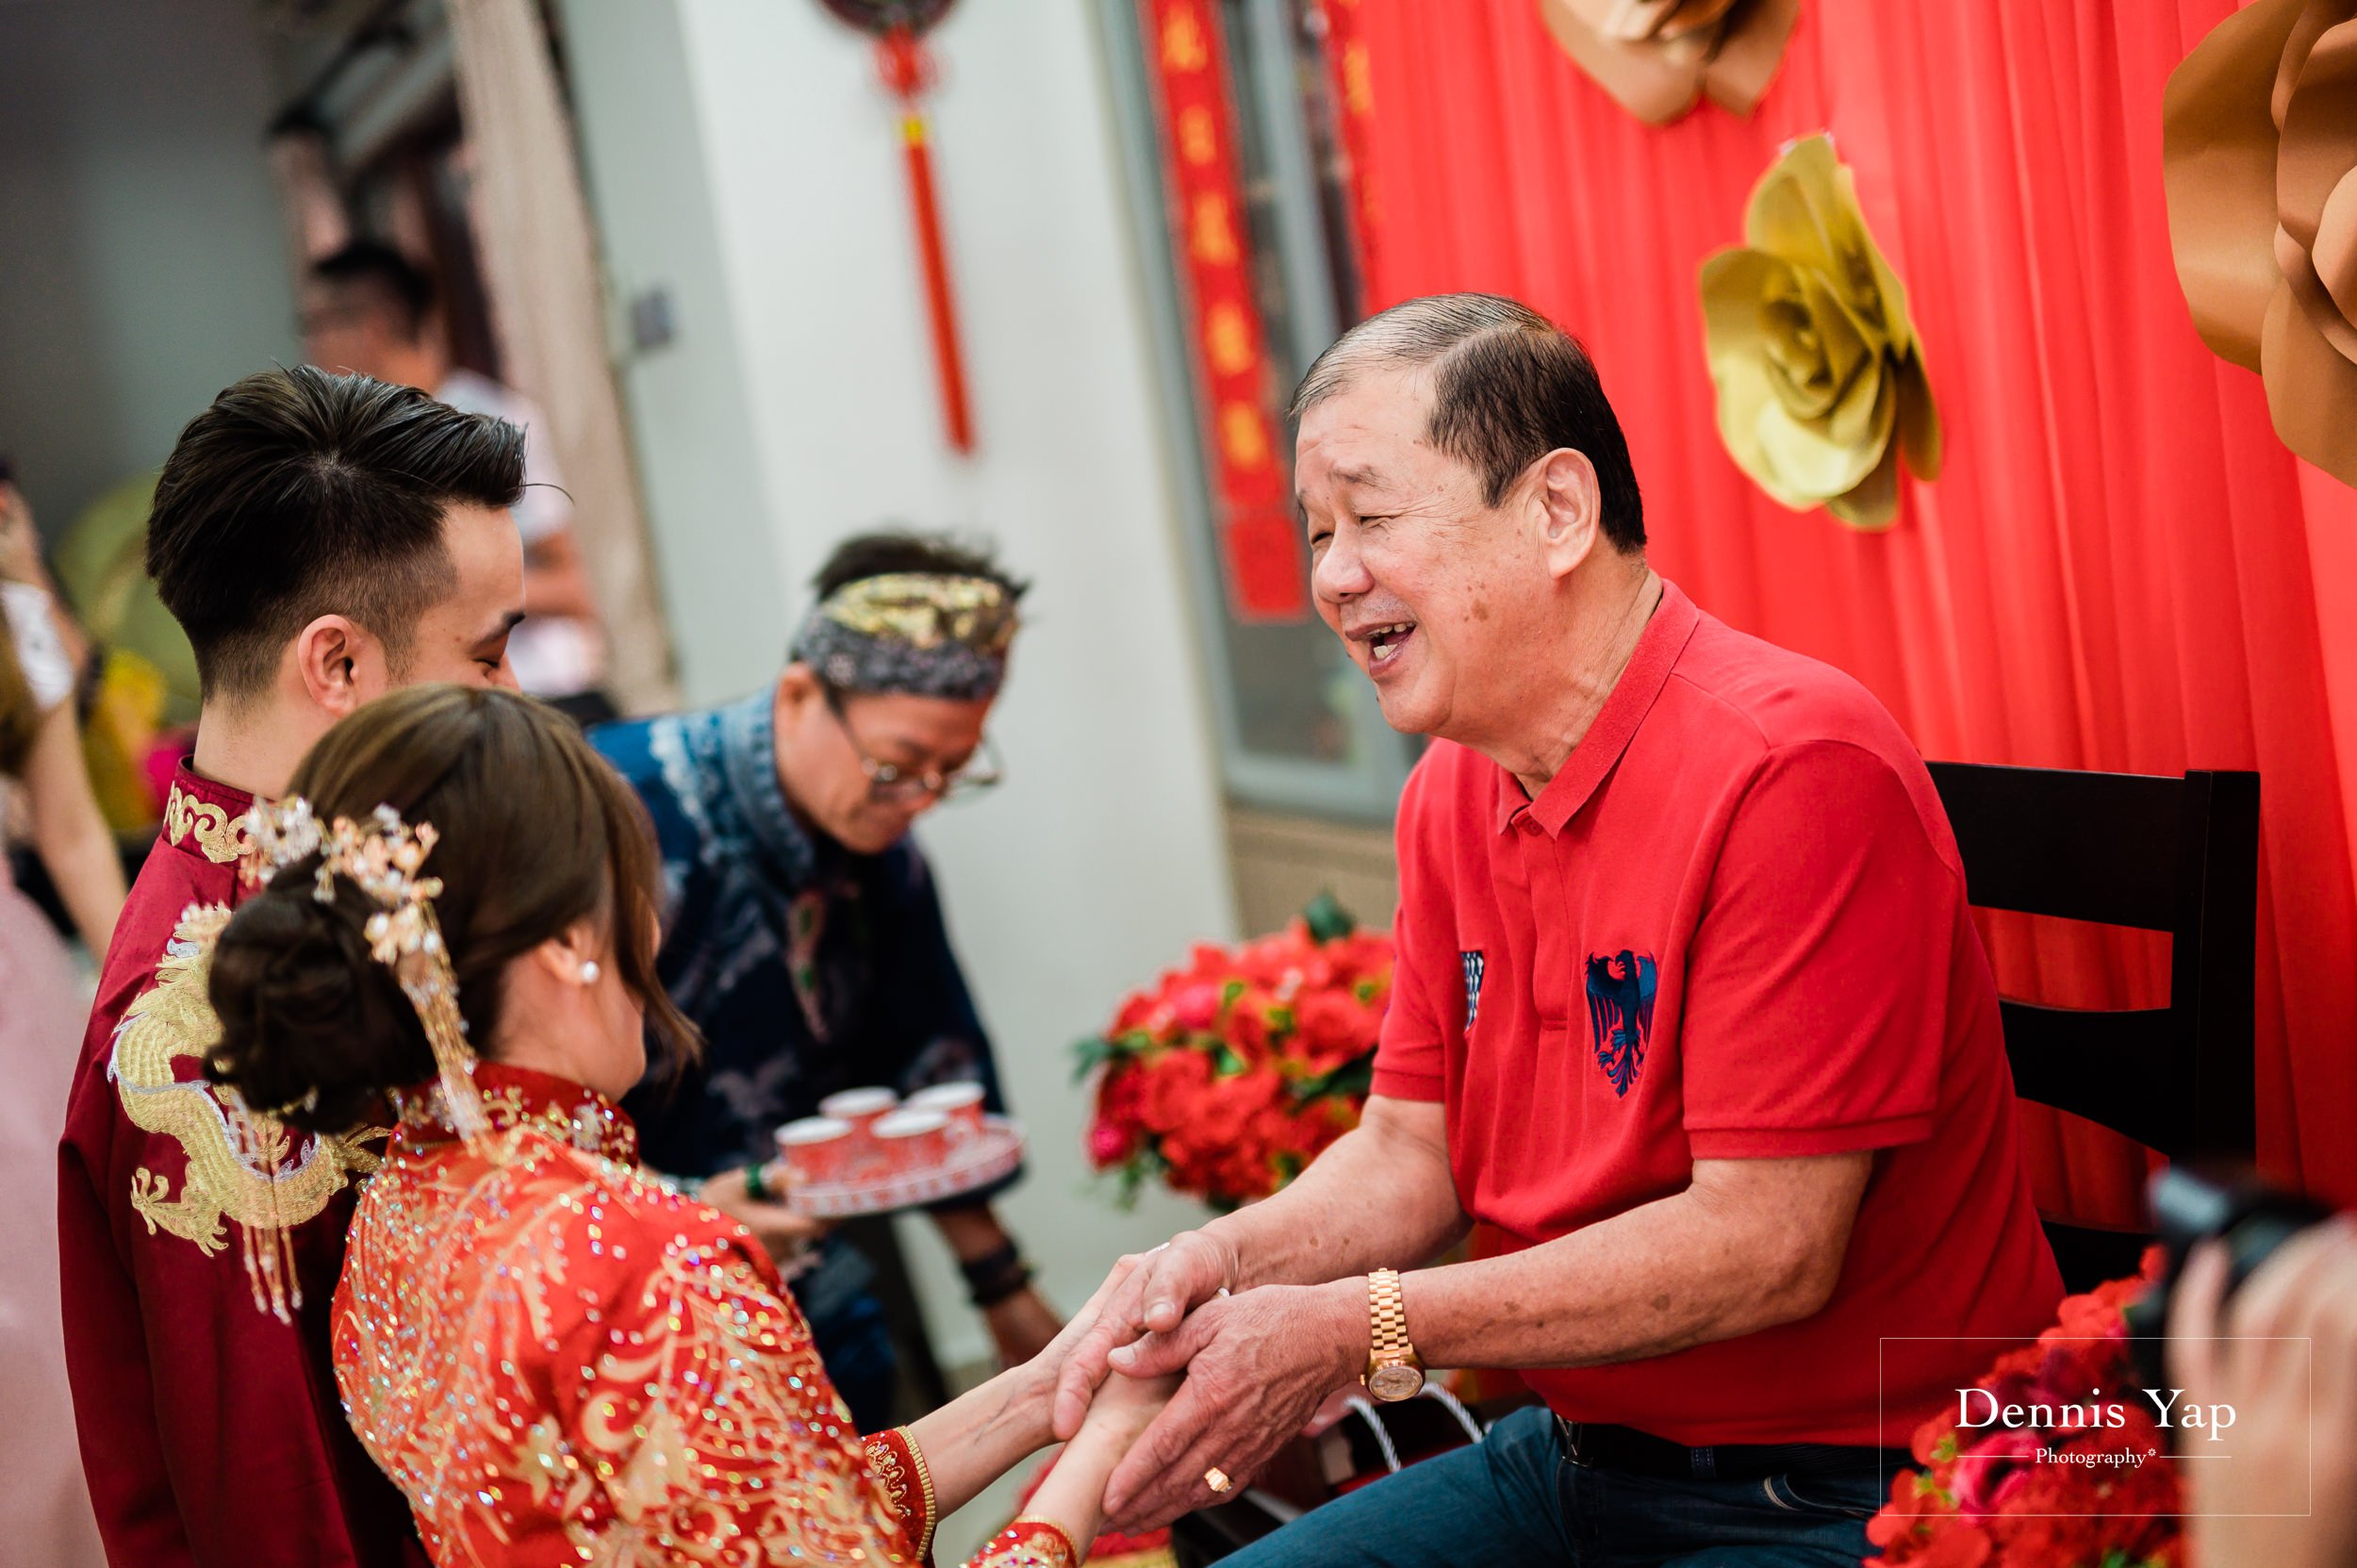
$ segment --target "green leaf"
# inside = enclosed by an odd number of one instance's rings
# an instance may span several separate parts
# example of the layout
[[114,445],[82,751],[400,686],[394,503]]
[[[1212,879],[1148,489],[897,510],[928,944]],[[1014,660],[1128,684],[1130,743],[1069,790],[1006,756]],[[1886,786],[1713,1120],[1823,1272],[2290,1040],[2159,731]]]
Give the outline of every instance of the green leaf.
[[1307,1101],[1337,1095],[1348,1095],[1363,1099],[1371,1091],[1375,1051],[1371,1047],[1367,1053],[1320,1077],[1302,1081],[1293,1085],[1293,1094],[1297,1100]]
[[1117,1180],[1116,1204],[1126,1211],[1134,1209],[1142,1191],[1148,1182],[1159,1180],[1167,1171],[1167,1164],[1150,1145],[1144,1147],[1113,1173]]
[[1075,1083],[1084,1081],[1097,1067],[1127,1054],[1112,1041],[1101,1036],[1092,1036],[1077,1042],[1073,1048],[1077,1065],[1073,1080]]
[[1330,889],[1322,889],[1303,909],[1303,917],[1312,937],[1321,943],[1333,941],[1349,935],[1357,929],[1356,921],[1343,906]]

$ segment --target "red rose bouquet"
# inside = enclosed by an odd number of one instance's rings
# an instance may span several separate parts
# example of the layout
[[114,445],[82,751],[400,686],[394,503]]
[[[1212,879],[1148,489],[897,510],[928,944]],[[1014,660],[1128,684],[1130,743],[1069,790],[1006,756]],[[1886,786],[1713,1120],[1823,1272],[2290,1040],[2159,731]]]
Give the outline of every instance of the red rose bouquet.
[[1288,929],[1232,949],[1198,945],[1186,967],[1166,973],[1156,988],[1128,997],[1105,1032],[1079,1044],[1081,1075],[1097,1074],[1088,1152],[1096,1169],[1116,1174],[1120,1199],[1127,1206],[1149,1178],[1224,1209],[1276,1192],[1358,1121],[1371,1083],[1373,1057],[1393,975],[1393,949],[1388,933],[1358,932],[1330,896],[1323,896]]
[[[1888,1502],[1868,1526],[1885,1562],[1926,1568],[2175,1568],[2181,1561],[2178,1484],[2163,1433],[2149,1404],[2133,1394],[2135,1378],[2122,1310],[2148,1287],[2140,1276],[2064,1299],[2057,1323],[2033,1344],[2006,1352],[1974,1386],[1987,1396],[1971,1408],[1991,1413],[1989,1424],[1961,1427],[1945,1412],[1917,1429],[1912,1453],[1924,1469],[1899,1472]],[[1994,1418],[2007,1407],[2020,1407],[2026,1425]]]

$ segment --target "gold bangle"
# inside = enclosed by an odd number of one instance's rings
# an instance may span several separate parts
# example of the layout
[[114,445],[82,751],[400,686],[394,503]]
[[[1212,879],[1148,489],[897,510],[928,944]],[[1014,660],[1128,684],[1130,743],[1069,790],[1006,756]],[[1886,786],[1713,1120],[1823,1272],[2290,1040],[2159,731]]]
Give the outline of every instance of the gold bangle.
[[[1079,1568],[1083,1555],[1063,1527],[1050,1520],[1029,1515],[1016,1518],[975,1560],[994,1568]],[[1040,1551],[1036,1545],[1026,1546],[1025,1531],[1038,1531],[1051,1537],[1053,1551]]]
[[911,1431],[905,1427],[898,1429],[910,1454],[918,1480],[925,1510],[925,1524],[917,1548],[918,1561],[928,1560],[939,1518],[938,1506],[928,1461]]

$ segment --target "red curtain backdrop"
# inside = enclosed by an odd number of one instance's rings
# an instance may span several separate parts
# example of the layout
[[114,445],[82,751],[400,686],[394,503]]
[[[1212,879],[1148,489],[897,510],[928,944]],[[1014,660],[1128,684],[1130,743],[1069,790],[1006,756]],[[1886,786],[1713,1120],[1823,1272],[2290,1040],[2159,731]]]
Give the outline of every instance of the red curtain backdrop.
[[[2259,1141],[2268,1167],[2341,1201],[2357,1200],[2357,924],[2349,826],[2357,777],[2357,496],[2289,456],[2273,437],[2258,378],[2215,359],[2197,338],[2172,272],[2160,173],[2161,97],[2167,74],[2233,0],[2047,0],[2022,5],[1806,0],[1779,76],[1752,120],[1708,107],[1665,129],[1640,125],[1569,63],[1527,0],[1360,0],[1374,108],[1367,156],[1384,201],[1370,305],[1442,290],[1482,289],[1525,298],[1584,337],[1630,436],[1658,568],[1728,622],[1846,668],[1874,689],[1930,757],[2140,772],[2255,767],[2264,776],[2257,1002]],[[1739,241],[1747,192],[1787,140],[1822,129],[1854,170],[1867,221],[1908,289],[1948,437],[1944,477],[1907,488],[1898,527],[1878,536],[1783,509],[1745,481],[1717,440],[1696,292],[1697,266],[1713,248]],[[2063,1005],[2151,1005],[2167,991],[2166,941],[2054,922],[1992,921],[1986,933],[2006,992]],[[2085,1218],[2131,1219],[2142,1164],[2128,1145],[2035,1108],[2026,1113],[2033,1166],[2049,1210]]]

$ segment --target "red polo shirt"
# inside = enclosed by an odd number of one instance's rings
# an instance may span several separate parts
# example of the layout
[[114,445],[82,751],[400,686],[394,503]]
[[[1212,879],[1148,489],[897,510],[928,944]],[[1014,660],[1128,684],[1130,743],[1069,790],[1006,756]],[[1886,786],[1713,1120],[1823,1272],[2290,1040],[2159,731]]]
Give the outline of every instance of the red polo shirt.
[[1963,1336],[2032,1337],[2050,1322],[2062,1291],[2019,1157],[2015,1105],[1992,979],[1967,908],[1958,852],[1926,768],[1892,718],[1857,683],[1831,668],[1731,631],[1669,586],[1624,673],[1572,757],[1535,801],[1498,766],[1455,744],[1436,743],[1415,770],[1399,809],[1398,966],[1373,1091],[1445,1105],[1450,1160],[1463,1208],[1526,1247],[1685,1189],[1695,1161],[1878,1151],[1832,1299],[1812,1318],[1664,1357],[1606,1367],[1525,1373],[1553,1408],[1574,1420],[1625,1424],[1686,1444],[1815,1442],[1904,1446],[1914,1428],[1987,1368],[2003,1345]]

